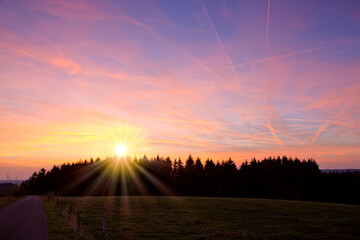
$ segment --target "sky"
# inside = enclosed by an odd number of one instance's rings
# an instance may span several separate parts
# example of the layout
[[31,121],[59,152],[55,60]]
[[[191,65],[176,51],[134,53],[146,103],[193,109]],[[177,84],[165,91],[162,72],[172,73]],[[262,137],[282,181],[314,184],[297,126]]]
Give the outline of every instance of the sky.
[[247,159],[283,155],[301,158],[315,158],[321,169],[338,168],[360,168],[360,1],[288,1],[284,0],[230,1],[66,1],[22,1],[0,0],[0,179],[4,179],[8,173],[12,178],[24,179],[42,167],[49,169],[54,164],[115,155],[117,145],[125,145],[129,156],[165,156],[186,158],[188,154],[216,160],[232,158],[238,165]]

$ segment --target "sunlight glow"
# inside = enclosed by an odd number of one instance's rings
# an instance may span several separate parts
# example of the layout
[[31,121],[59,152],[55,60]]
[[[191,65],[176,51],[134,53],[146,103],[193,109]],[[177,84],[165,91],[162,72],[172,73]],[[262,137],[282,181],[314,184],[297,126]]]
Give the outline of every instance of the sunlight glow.
[[123,145],[118,145],[116,148],[116,154],[119,156],[124,156],[126,152],[126,147]]

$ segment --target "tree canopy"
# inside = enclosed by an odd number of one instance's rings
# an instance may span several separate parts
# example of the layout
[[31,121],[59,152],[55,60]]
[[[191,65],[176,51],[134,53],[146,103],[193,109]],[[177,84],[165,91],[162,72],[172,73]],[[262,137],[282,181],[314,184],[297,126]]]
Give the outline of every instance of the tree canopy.
[[211,159],[207,159],[204,163],[197,156],[196,161],[190,154],[184,163],[180,158],[173,161],[168,157],[164,158],[159,156],[148,159],[145,155],[140,158],[126,158],[108,157],[102,160],[100,158],[81,161],[54,166],[49,172],[44,169],[34,173],[30,178],[21,185],[21,190],[27,194],[39,194],[51,191],[58,192],[62,195],[173,195],[230,197],[267,198],[305,200],[350,203],[360,204],[360,200],[356,193],[356,189],[360,189],[360,172],[332,173],[322,173],[314,159],[304,160],[283,156],[265,158],[261,161],[254,159],[242,163],[238,168],[232,159],[215,162]]

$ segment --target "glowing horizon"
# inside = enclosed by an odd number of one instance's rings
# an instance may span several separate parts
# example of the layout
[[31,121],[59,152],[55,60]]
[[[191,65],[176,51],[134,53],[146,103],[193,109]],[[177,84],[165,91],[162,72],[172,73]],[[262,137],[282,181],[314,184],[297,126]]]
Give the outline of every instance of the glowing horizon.
[[116,154],[115,147],[121,142],[130,156],[160,156],[185,159],[189,154],[202,159],[211,158],[216,161],[231,157],[238,165],[247,159],[283,155],[301,158],[314,158],[321,168],[360,168],[360,6],[358,2],[321,2],[253,1],[249,2],[235,1],[210,2],[206,1],[174,2],[140,1],[122,2],[60,1],[3,1],[0,6],[0,124],[0,179],[4,179],[8,172],[14,178],[26,178],[42,167],[49,168],[55,164]]

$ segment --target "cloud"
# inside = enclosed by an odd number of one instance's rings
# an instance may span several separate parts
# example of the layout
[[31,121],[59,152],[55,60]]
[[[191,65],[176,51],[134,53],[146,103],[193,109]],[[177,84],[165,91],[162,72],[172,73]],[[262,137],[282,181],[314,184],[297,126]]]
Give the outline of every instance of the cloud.
[[52,59],[52,64],[53,64],[58,67],[59,67],[68,73],[68,74],[73,75],[77,74],[81,72],[81,67],[76,63],[73,60],[65,58],[61,53],[60,56]]

